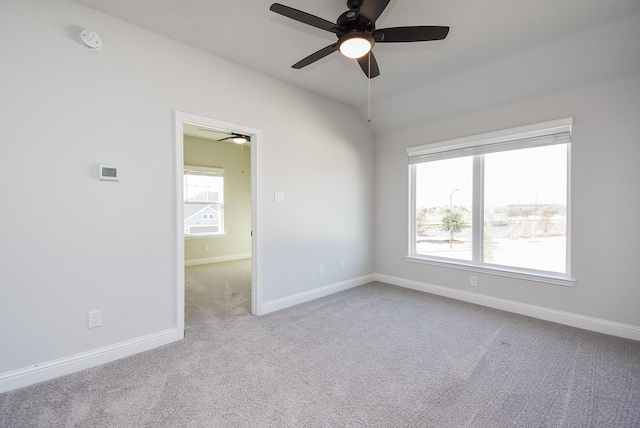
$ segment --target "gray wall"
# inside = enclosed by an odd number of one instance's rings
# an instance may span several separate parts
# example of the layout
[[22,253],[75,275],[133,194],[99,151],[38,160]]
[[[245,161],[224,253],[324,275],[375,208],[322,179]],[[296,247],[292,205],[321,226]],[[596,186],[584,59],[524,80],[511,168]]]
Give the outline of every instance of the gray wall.
[[[555,94],[443,120],[430,121],[426,117],[423,125],[376,137],[376,170],[385,172],[376,176],[377,201],[376,210],[376,272],[384,275],[471,292],[584,316],[640,327],[640,265],[637,258],[640,253],[640,191],[640,169],[637,165],[640,151],[640,74],[630,77],[560,92]],[[549,120],[574,116],[572,147],[572,233],[571,238],[573,275],[577,281],[574,287],[570,287],[478,274],[478,287],[469,287],[469,272],[406,262],[408,219],[407,147]]]
[[[636,338],[640,338],[640,263],[640,223],[637,218],[640,211],[640,169],[637,164],[640,157],[640,15],[636,13],[620,19],[469,70],[465,70],[409,92],[399,94],[372,107],[373,115],[383,106],[388,113],[374,123],[376,159],[376,273],[398,283],[427,284],[424,288],[498,307],[505,306],[510,309],[549,318]],[[407,263],[408,195],[407,147],[419,145],[561,118],[574,117],[572,153],[572,212],[571,219],[572,273],[577,283],[570,287],[478,274],[478,287],[470,287],[469,271]]]
[[[183,273],[178,269],[174,110],[260,129],[260,219],[263,301],[268,303],[374,273],[443,286],[455,290],[467,290],[468,272],[407,263],[407,147],[569,116],[574,116],[572,229],[574,288],[480,275],[475,293],[640,327],[640,272],[639,173],[640,143],[640,80],[638,15],[450,78],[383,102],[395,113],[379,115],[380,103],[372,105],[374,137],[360,114],[352,109],[65,0],[5,0],[0,3],[0,143],[0,189],[3,196],[0,227],[0,381],[37,365],[111,347],[176,328],[176,278]],[[105,44],[101,51],[89,51],[78,42],[79,30],[88,27],[100,32]],[[120,182],[97,181],[97,164],[113,164],[122,168]],[[103,310],[104,326],[87,330],[87,311]],[[285,202],[274,203],[273,191],[285,192]],[[318,275],[319,264],[325,265],[326,275]]]
[[[373,162],[372,135],[357,111],[65,0],[39,1],[4,0],[0,6],[0,142],[0,188],[2,196],[0,255],[0,377],[5,373],[123,343],[176,328],[176,279],[179,275],[176,227],[178,221],[174,114],[176,110],[261,130],[260,189],[263,298],[265,302],[373,273]],[[81,28],[97,30],[105,42],[100,51],[87,50],[77,39]],[[122,169],[119,183],[97,180],[98,163],[115,164]],[[102,309],[103,327],[87,329],[87,312]],[[273,191],[285,191],[285,203],[273,203]],[[318,264],[327,265],[326,275],[318,276]],[[338,270],[338,256],[347,263],[344,270]]]
[[[213,262],[236,257],[241,258],[251,253],[251,152],[249,143],[242,146],[227,142],[220,142],[188,136],[184,136],[184,165],[224,168],[224,224],[225,232],[224,236],[206,237],[192,237],[185,239],[185,264]],[[207,250],[203,247],[208,246]]]

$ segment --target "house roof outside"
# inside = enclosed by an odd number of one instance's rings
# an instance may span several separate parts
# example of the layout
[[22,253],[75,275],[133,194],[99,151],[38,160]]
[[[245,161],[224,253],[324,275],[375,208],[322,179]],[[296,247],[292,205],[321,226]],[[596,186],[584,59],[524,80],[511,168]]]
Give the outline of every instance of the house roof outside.
[[219,214],[219,212],[216,208],[217,206],[208,205],[204,206],[200,204],[184,204],[184,220],[185,222],[195,217],[206,213]]

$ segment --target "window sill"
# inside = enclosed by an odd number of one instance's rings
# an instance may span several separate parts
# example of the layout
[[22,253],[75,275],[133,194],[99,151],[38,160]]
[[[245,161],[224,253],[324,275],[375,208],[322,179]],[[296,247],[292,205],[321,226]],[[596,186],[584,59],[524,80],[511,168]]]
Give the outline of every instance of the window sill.
[[414,256],[407,256],[406,259],[408,262],[456,269],[479,273],[533,281],[543,283],[567,286],[574,286],[577,281],[574,279],[563,276],[544,273],[539,273],[499,267],[485,266],[478,266],[462,261],[444,261]]
[[184,235],[184,239],[186,240],[201,239],[207,239],[214,238],[225,237],[225,233],[222,233],[218,234],[212,234]]

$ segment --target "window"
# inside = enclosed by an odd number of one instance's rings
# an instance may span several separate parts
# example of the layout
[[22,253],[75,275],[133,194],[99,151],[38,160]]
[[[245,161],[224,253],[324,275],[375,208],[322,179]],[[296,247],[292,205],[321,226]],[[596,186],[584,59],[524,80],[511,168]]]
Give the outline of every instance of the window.
[[437,264],[452,265],[471,270],[489,271],[510,276],[536,278],[549,282],[570,285],[569,229],[569,189],[571,118],[417,147],[408,149],[411,190],[409,260]]
[[183,181],[184,204],[183,208],[184,216],[184,232],[187,236],[210,235],[224,234],[223,219],[223,200],[224,188],[223,169],[189,166],[185,166]]

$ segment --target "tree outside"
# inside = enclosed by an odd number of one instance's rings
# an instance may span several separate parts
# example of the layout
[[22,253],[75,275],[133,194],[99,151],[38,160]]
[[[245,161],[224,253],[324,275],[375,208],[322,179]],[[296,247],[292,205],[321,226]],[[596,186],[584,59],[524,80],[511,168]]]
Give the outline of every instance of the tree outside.
[[421,236],[426,235],[430,225],[429,221],[431,217],[435,214],[435,208],[431,208],[421,207],[417,212],[416,216],[416,220],[417,234]]
[[460,211],[450,210],[448,208],[444,210],[444,213],[441,219],[441,230],[450,232],[450,247],[455,235],[455,234],[460,232],[463,229],[469,227],[468,223],[465,220],[463,215]]

